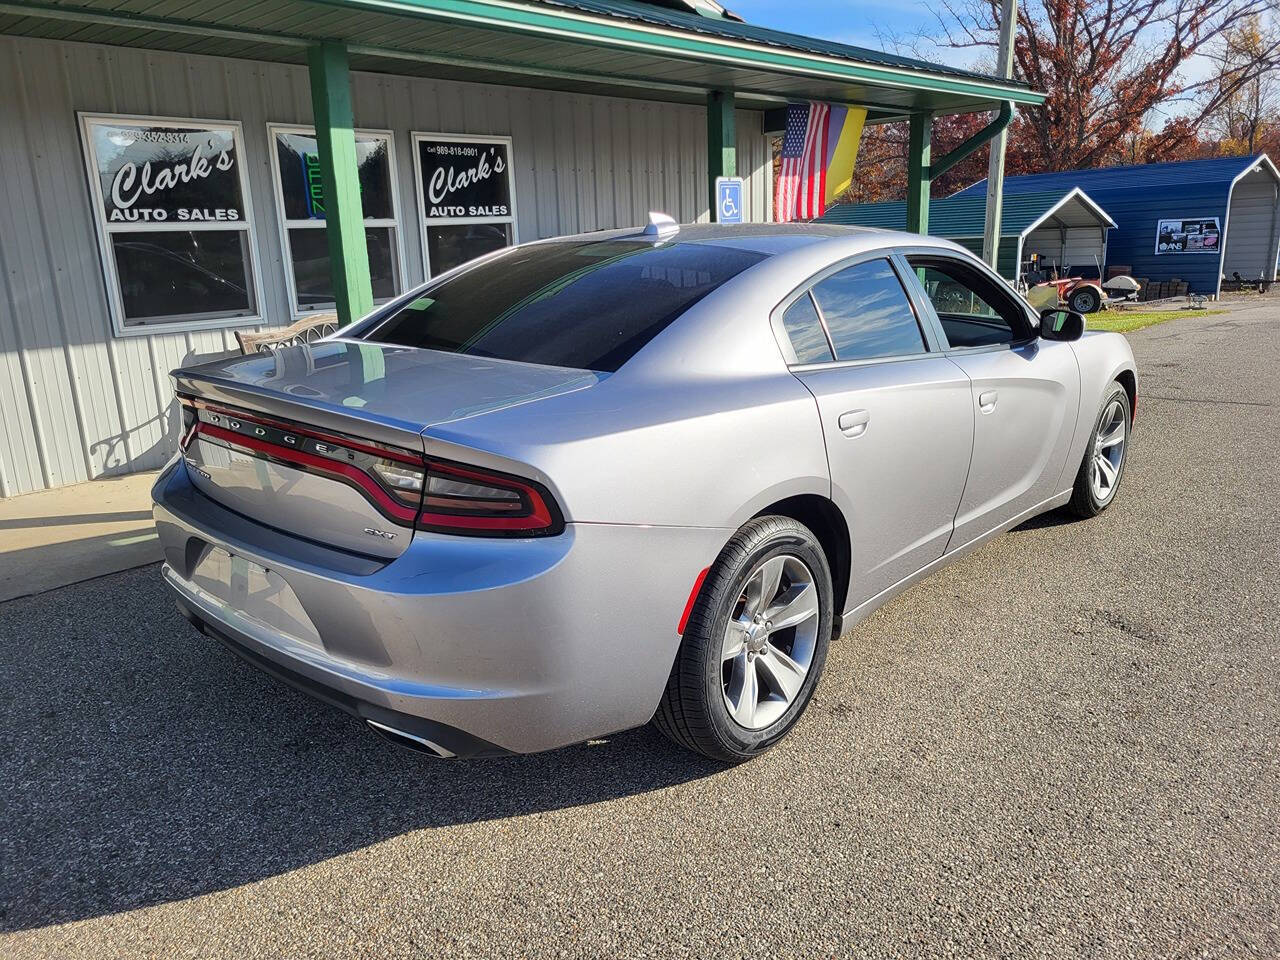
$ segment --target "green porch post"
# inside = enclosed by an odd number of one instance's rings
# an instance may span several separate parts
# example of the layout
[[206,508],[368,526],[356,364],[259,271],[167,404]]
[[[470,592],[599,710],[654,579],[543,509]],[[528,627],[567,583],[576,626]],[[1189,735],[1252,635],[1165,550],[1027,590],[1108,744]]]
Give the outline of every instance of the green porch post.
[[715,182],[718,177],[736,177],[736,156],[735,107],[734,95],[732,91],[713,90],[708,92],[707,99],[708,146],[708,208],[711,214],[711,221],[716,222],[715,211],[716,199]]
[[373,303],[354,139],[347,49],[343,43],[323,42],[310,47],[308,59],[331,271],[339,324],[345,325],[369,312]]
[[931,130],[932,116],[927,113],[915,113],[910,119],[908,155],[907,231],[925,235],[928,231],[928,213],[931,178]]

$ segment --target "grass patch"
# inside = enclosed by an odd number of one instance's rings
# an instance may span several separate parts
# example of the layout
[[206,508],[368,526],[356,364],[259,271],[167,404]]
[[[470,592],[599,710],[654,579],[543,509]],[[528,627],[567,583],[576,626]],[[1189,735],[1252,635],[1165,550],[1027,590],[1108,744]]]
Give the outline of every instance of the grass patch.
[[1173,310],[1145,311],[1111,310],[1087,316],[1087,329],[1115,332],[1130,332],[1175,319],[1197,316],[1209,316],[1223,313],[1223,310],[1199,310],[1171,309]]

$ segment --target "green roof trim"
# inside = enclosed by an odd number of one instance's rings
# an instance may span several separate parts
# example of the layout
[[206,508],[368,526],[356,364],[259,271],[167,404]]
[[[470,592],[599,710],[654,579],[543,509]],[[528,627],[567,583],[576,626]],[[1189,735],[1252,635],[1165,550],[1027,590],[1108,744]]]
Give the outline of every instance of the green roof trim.
[[629,96],[634,89],[646,91],[648,100],[702,103],[710,90],[733,91],[741,109],[768,109],[806,99],[865,106],[879,120],[917,113],[947,114],[992,111],[1008,104],[1039,104],[1045,97],[1021,83],[895,55],[681,10],[678,0],[258,0],[188,5],[167,0],[0,0],[0,33],[301,64],[311,43],[338,42],[348,46],[352,69],[488,83],[512,83],[584,93]]
[[690,16],[673,4],[657,0],[524,0],[529,2],[575,9],[585,12],[632,19],[665,27],[672,27],[824,55],[930,73],[941,73],[989,82],[1005,82],[1012,86],[1028,89],[1028,84],[1015,81],[1005,81],[987,74],[902,56],[886,52],[764,27],[738,20],[709,24]]
[[[869,82],[876,85],[942,92],[1027,104],[1041,104],[1046,96],[1012,81],[953,72],[922,61],[903,60],[902,64],[869,61],[867,50],[838,44],[824,44],[830,52],[818,53],[790,45],[801,37],[776,31],[761,31],[772,39],[754,39],[735,30],[731,37],[725,31],[750,25],[708,20],[663,8],[649,7],[650,19],[661,13],[669,23],[667,27],[604,13],[594,16],[565,7],[486,0],[319,0],[329,6],[423,16],[526,33],[550,34],[558,39],[634,48],[680,57],[718,60],[728,64],[838,80]],[[679,21],[688,16],[704,29]],[[615,8],[624,0],[612,0]],[[714,35],[705,29],[714,25]]]

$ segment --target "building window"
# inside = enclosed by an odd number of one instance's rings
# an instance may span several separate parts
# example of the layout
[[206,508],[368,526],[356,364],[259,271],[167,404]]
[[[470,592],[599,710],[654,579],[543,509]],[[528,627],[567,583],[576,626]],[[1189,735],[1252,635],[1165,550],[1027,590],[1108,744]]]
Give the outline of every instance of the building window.
[[413,133],[416,178],[426,275],[433,276],[499,248],[517,243],[514,179],[511,164],[511,138]]
[[[268,127],[274,154],[273,175],[287,268],[287,280],[294,316],[316,310],[332,310],[335,305],[327,240],[323,188],[321,183],[318,150],[314,128],[273,125]],[[356,130],[355,137],[357,165],[374,302],[386,302],[403,289],[393,140],[391,132]]]
[[238,123],[81,114],[85,154],[112,318],[116,333],[121,335],[260,322],[260,300],[248,189],[243,167],[244,149]]

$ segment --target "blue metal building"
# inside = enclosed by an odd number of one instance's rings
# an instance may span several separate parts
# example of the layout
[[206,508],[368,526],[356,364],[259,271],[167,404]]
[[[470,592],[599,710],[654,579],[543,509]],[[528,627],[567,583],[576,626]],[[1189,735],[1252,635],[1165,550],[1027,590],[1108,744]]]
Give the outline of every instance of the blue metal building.
[[[1109,236],[1107,266],[1126,266],[1134,276],[1154,281],[1185,280],[1193,292],[1217,296],[1223,278],[1275,279],[1280,240],[1280,173],[1265,153],[1247,157],[1212,158],[1173,163],[1138,165],[1031,175],[1005,178],[1005,196],[1081,188],[1111,215],[1118,227]],[[956,197],[985,196],[985,179],[952,195]]]
[[[1098,264],[1105,263],[1109,231],[1116,225],[1104,209],[1078,188],[1006,195],[1003,203],[997,270],[1010,281],[1017,282],[1023,262],[1035,252],[1047,262],[1079,275],[1097,275]],[[929,234],[955,241],[981,256],[985,221],[985,192],[974,195],[955,195],[930,203]],[[908,222],[905,201],[868,204],[838,204],[830,207],[821,219],[825,222],[903,230]]]

